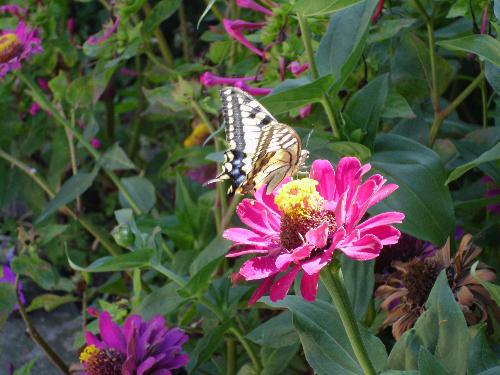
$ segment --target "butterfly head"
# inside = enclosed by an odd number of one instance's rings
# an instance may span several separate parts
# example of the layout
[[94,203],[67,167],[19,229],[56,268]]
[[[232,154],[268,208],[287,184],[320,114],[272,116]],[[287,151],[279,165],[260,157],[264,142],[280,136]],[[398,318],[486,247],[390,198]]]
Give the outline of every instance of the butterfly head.
[[309,151],[304,149],[300,151],[302,152],[301,153],[298,161],[298,165],[299,167],[305,164],[305,163],[309,156]]

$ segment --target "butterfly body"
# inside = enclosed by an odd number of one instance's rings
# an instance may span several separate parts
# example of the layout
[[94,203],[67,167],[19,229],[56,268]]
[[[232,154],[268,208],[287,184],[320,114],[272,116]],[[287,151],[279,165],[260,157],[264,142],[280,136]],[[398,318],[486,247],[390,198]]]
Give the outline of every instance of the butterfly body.
[[301,149],[300,137],[292,128],[287,125],[279,123],[260,103],[251,96],[237,88],[225,87],[220,91],[223,107],[223,113],[226,126],[226,138],[229,148],[224,154],[224,160],[221,173],[214,179],[207,182],[206,184],[227,179],[231,179],[231,185],[228,191],[229,194],[236,193],[242,194],[251,193],[263,184],[267,184],[267,192],[270,193],[285,178],[291,176],[297,172],[308,156],[308,152]]

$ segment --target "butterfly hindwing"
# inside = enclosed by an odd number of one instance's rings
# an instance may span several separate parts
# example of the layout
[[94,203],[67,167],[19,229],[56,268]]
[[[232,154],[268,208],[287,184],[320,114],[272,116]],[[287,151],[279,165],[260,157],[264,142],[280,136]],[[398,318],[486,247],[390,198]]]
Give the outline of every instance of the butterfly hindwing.
[[293,174],[304,160],[301,149],[300,138],[292,128],[284,124],[280,124],[260,103],[251,96],[237,88],[227,87],[222,89],[220,93],[223,106],[223,114],[226,127],[226,138],[229,148],[224,154],[224,162],[221,173],[213,180],[207,182],[206,184],[226,179],[230,179],[232,183],[227,193],[237,192],[242,194],[249,193],[263,184],[268,184],[267,192],[272,191],[284,178]]

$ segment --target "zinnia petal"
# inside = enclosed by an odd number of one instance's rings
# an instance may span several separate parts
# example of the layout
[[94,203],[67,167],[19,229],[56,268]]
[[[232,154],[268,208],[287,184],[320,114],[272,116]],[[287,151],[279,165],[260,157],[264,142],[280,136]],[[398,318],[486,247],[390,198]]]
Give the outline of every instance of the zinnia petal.
[[361,260],[363,261],[372,259],[378,256],[383,246],[380,241],[376,236],[368,234],[353,242],[339,247],[339,249],[343,252],[350,258],[356,260]]
[[317,180],[319,183],[316,187],[321,196],[327,200],[333,200],[335,197],[335,172],[331,163],[327,160],[316,160],[312,163],[310,175],[310,178]]
[[264,280],[256,289],[255,291],[250,298],[248,304],[252,305],[256,302],[268,291],[274,280],[276,276],[277,275],[272,275]]
[[276,258],[269,256],[265,256],[261,257],[256,257],[249,260],[244,263],[239,271],[242,276],[247,280],[251,280],[262,279],[270,276],[280,271],[275,264]]
[[286,295],[297,275],[300,270],[300,266],[295,266],[286,274],[280,278],[277,282],[273,284],[270,290],[270,297],[271,301],[275,302],[275,301],[283,299]]
[[301,294],[304,299],[308,301],[313,302],[315,299],[317,292],[318,286],[319,272],[314,274],[310,275],[306,273],[303,274],[301,282]]
[[103,310],[99,317],[99,330],[102,338],[109,348],[114,348],[121,353],[126,353],[126,349],[125,338],[120,328],[117,324],[113,322],[109,313]]

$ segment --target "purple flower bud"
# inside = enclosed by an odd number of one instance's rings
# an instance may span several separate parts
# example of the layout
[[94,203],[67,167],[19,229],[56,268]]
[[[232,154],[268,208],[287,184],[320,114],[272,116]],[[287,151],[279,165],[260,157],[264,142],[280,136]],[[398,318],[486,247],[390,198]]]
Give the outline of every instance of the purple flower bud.
[[244,8],[251,9],[255,11],[263,13],[270,16],[272,15],[272,11],[256,3],[255,1],[251,0],[237,0],[236,3],[240,8]]
[[309,68],[309,64],[307,63],[301,64],[295,61],[288,65],[288,69],[293,75],[297,77],[298,76]]
[[268,95],[273,90],[270,88],[258,88],[252,87],[246,84],[246,82],[240,80],[235,83],[234,86],[237,87],[251,95],[255,96],[259,96]]
[[303,119],[309,116],[312,110],[312,104],[309,104],[299,109],[299,116],[302,120]]
[[29,116],[35,116],[40,110],[40,105],[38,103],[34,102],[33,102],[30,107],[29,111],[27,112],[31,115]]
[[262,28],[266,23],[257,23],[249,22],[241,20],[236,20],[224,19],[223,24],[224,28],[231,38],[235,39],[246,47],[251,51],[262,58],[264,58],[264,52],[254,46],[245,38],[241,32],[243,30],[256,30]]
[[232,86],[236,84],[236,82],[241,81],[250,81],[255,80],[255,76],[239,77],[223,77],[215,75],[207,71],[200,76],[200,83],[204,86],[208,87],[212,87],[218,85],[228,85]]
[[116,30],[119,24],[121,18],[119,15],[115,20],[111,27],[107,28],[104,32],[102,36],[98,37],[94,35],[88,38],[86,42],[86,43],[90,45],[94,45],[105,41],[111,37],[111,36]]
[[102,146],[102,142],[97,138],[93,138],[91,141],[91,146],[95,149],[100,149]]

